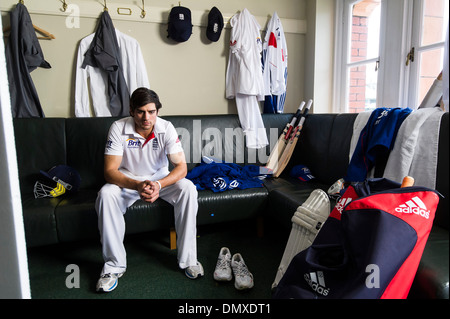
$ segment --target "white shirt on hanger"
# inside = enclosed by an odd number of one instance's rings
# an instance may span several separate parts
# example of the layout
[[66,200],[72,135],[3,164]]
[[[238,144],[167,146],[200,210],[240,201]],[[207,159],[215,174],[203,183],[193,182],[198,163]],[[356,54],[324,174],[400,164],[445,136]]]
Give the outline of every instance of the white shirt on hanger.
[[[78,50],[77,64],[76,69],[75,96],[75,117],[91,117],[90,100],[91,96],[94,116],[101,117],[111,116],[109,105],[107,78],[106,72],[88,65],[85,69],[81,68],[84,59],[84,55],[88,49],[94,37],[95,32],[81,40]],[[130,94],[139,87],[143,87],[150,88],[147,72],[139,43],[133,38],[115,29],[122,61],[123,72]]]
[[258,101],[264,100],[264,86],[261,61],[262,43],[260,35],[260,25],[246,8],[240,13],[235,15],[231,18],[230,23],[232,27],[230,42],[229,58],[226,76],[226,98],[231,99],[235,98],[240,122],[246,137],[247,148],[261,148],[269,145],[268,140],[261,114],[260,107]]
[[285,76],[287,72],[287,46],[283,28],[280,20],[276,12],[275,12],[268,24],[263,50],[265,50],[264,69],[263,75],[265,90],[265,95],[280,95],[286,92],[286,81]]
[[231,31],[229,60],[226,77],[226,97],[230,99],[234,98],[237,93],[257,96],[259,101],[264,100],[264,87],[261,60],[262,42],[260,35],[260,26],[255,17],[251,15],[247,9],[243,9],[241,13],[235,15],[229,20],[232,27]]

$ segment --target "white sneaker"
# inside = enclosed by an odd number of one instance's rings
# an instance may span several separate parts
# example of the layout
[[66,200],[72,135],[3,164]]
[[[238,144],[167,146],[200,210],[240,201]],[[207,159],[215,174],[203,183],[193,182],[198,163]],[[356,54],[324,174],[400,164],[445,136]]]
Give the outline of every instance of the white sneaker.
[[190,266],[185,269],[185,273],[187,277],[191,279],[195,279],[199,277],[204,276],[204,270],[200,262],[197,261],[197,265],[193,266]]
[[253,277],[253,276],[248,269],[241,255],[242,254],[237,253],[235,254],[234,254],[231,261],[231,265],[235,278],[235,288],[239,290],[248,289],[252,288],[254,284]]
[[230,281],[232,280],[231,259],[231,254],[228,248],[226,247],[222,247],[220,251],[213,276],[216,281]]
[[116,288],[118,284],[118,278],[119,278],[124,274],[122,273],[118,274],[107,274],[101,275],[101,276],[97,283],[96,287],[96,291],[99,292],[110,292]]

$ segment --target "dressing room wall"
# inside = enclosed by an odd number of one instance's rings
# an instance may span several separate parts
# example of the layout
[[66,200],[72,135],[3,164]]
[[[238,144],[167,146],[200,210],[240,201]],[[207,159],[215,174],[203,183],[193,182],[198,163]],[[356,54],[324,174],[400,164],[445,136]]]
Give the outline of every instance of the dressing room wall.
[[[235,101],[225,99],[225,79],[229,53],[230,25],[226,25],[218,42],[210,42],[206,36],[207,14],[214,5],[221,11],[226,22],[234,14],[246,8],[255,16],[264,31],[273,13],[277,12],[283,23],[288,49],[288,85],[285,112],[294,112],[302,99],[312,98],[313,90],[310,82],[306,81],[305,69],[312,68],[306,65],[307,47],[307,37],[311,22],[317,23],[315,19],[308,19],[308,10],[315,10],[308,8],[307,0],[214,0],[181,0],[181,5],[187,7],[192,11],[193,21],[193,33],[187,42],[177,43],[167,37],[167,25],[168,15],[172,7],[178,5],[178,1],[153,0],[145,2],[146,17],[141,18],[142,1],[110,0],[106,2],[115,27],[122,32],[134,37],[141,46],[151,88],[159,94],[163,104],[160,115],[233,114],[237,113]],[[77,17],[74,12],[62,12],[62,0],[52,0],[23,1],[30,13],[33,24],[53,34],[56,38],[52,40],[39,40],[46,60],[51,64],[52,69],[43,69],[39,68],[31,73],[46,117],[74,117],[75,72],[78,46],[81,39],[94,32],[103,8],[103,1],[65,0],[68,5],[76,5],[80,11]],[[9,12],[15,5],[17,0],[3,0],[1,6],[4,28],[9,25]],[[117,14],[117,7],[131,8],[132,12],[130,16]],[[78,25],[73,24],[71,18],[77,18]]]

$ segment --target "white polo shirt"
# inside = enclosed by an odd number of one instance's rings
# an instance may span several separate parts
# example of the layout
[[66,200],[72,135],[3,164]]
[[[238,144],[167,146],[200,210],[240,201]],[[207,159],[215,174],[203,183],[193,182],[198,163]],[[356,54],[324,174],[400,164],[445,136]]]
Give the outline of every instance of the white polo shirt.
[[165,177],[170,173],[168,167],[169,163],[167,155],[182,152],[183,150],[176,131],[172,123],[163,119],[158,117],[154,126],[153,132],[148,141],[136,132],[134,120],[132,117],[127,117],[114,122],[111,126],[105,150],[105,155],[114,155],[123,157],[119,169],[123,173],[129,177],[138,180],[150,180],[155,181]]

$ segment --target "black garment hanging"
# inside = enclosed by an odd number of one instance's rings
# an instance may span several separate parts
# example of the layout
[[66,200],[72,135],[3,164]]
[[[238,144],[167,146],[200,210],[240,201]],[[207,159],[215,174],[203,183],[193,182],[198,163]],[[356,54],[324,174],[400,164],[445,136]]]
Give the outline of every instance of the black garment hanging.
[[99,68],[107,72],[108,78],[108,93],[110,100],[110,108],[112,116],[125,116],[129,114],[129,103],[130,95],[123,72],[121,56],[115,30],[108,11],[103,11],[100,21],[91,44],[85,55],[82,66],[83,69],[88,65]]
[[45,117],[44,113],[41,106],[38,95],[30,74],[34,70],[38,67],[47,68],[51,68],[50,64],[45,60],[39,43],[29,14],[27,8],[20,2],[10,14],[10,33],[9,40],[6,46],[6,57],[11,100],[12,115],[16,118],[29,117]]

